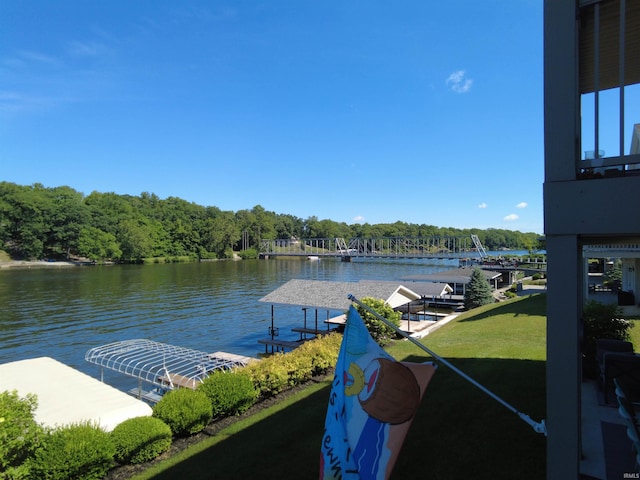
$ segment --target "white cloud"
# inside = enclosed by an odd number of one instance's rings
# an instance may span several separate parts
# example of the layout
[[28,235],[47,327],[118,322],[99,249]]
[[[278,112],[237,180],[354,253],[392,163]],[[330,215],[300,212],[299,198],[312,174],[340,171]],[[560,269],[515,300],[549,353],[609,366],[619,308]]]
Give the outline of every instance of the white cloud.
[[466,77],[466,73],[465,70],[459,70],[450,74],[446,81],[447,86],[451,87],[451,90],[457,93],[465,93],[469,91],[473,83],[473,80]]
[[353,218],[354,223],[355,222],[362,222],[366,219],[364,218],[366,217],[359,215]]
[[69,52],[73,55],[85,57],[94,57],[102,54],[108,51],[107,47],[102,44],[94,42],[87,42],[73,41],[69,43]]
[[505,216],[503,220],[508,222],[515,221],[519,219],[519,216],[516,214],[510,214],[506,216]]
[[479,207],[477,208],[483,209],[487,208],[487,204],[483,202],[477,206]]
[[515,208],[525,208],[529,205],[525,202],[521,202],[515,206],[517,207]]
[[25,59],[31,61],[49,64],[56,64],[58,63],[57,59],[51,56],[34,51],[21,50],[19,53],[20,56]]

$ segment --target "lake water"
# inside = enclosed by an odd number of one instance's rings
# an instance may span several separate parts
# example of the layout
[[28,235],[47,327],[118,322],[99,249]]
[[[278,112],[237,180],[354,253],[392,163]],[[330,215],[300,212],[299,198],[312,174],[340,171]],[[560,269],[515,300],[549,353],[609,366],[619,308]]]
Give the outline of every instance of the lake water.
[[[271,305],[258,300],[291,279],[354,281],[366,279],[395,280],[408,275],[431,273],[457,267],[457,260],[370,260],[347,263],[334,259],[311,261],[304,259],[271,259],[173,264],[112,266],[108,267],[50,268],[23,270],[0,270],[0,363],[43,356],[48,356],[97,378],[101,375],[98,367],[85,361],[84,356],[88,349],[120,340],[143,338],[208,352],[222,351],[256,357],[265,350],[256,340],[266,337],[271,323]],[[280,330],[280,338],[295,340],[298,334],[289,331],[291,327],[302,325],[303,316],[301,308],[275,306],[275,324]],[[115,373],[105,375],[105,381],[121,389],[132,388],[130,381]]]

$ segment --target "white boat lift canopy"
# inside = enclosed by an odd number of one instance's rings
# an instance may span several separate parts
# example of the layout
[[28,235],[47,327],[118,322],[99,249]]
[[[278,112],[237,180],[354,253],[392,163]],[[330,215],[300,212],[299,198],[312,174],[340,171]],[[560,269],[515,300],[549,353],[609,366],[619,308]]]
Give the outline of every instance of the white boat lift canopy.
[[212,372],[218,370],[229,370],[233,368],[246,365],[251,359],[247,357],[220,352],[209,354],[204,352],[182,347],[157,342],[145,339],[135,339],[115,342],[88,350],[85,355],[85,361],[101,366],[101,379],[105,368],[121,373],[139,380],[139,393],[142,394],[141,385],[143,381],[165,389],[172,389],[178,387],[186,387],[194,389]]

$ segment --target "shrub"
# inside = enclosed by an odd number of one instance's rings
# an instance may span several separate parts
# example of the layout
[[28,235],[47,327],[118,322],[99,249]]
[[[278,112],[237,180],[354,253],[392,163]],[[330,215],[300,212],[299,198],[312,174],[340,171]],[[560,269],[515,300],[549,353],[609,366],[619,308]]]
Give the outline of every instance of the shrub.
[[276,395],[288,386],[294,386],[308,380],[314,375],[325,373],[335,366],[342,339],[342,335],[335,333],[306,342],[296,349],[288,353],[277,353],[245,367],[241,370],[250,377],[254,385],[261,395],[266,396]]
[[5,473],[8,479],[14,476],[16,468],[23,464],[35,451],[43,434],[42,429],[34,419],[34,412],[37,407],[37,397],[32,394],[28,394],[22,399],[15,390],[11,392],[7,391],[0,393],[0,478],[4,478]]
[[162,453],[168,450],[172,442],[172,432],[169,426],[160,419],[148,416],[131,418],[117,425],[111,433],[111,437],[115,448],[115,460],[122,464],[137,464],[152,460]]
[[[366,326],[373,339],[381,346],[388,344],[397,334],[395,330],[380,320],[374,315],[359,305],[356,307]],[[369,297],[363,297],[361,302],[375,311],[380,315],[390,321],[396,326],[400,326],[400,321],[401,313],[394,310],[382,300],[376,299]]]
[[288,382],[288,374],[286,369],[282,364],[282,360],[285,354],[280,352],[263,359],[259,362],[252,363],[248,365],[243,369],[253,382],[255,387],[262,396],[269,396],[274,395],[282,391]]
[[335,367],[337,360],[338,354],[342,340],[342,335],[337,333],[332,333],[305,343],[293,352],[303,356],[308,357],[311,361],[311,374],[316,375],[325,374],[331,368]]
[[179,388],[166,393],[163,397],[155,406],[153,410],[153,417],[158,418],[165,422],[170,428],[174,435],[179,437],[194,434],[203,430],[212,419],[212,405],[207,396],[204,392],[193,390],[186,388]]
[[115,448],[108,433],[89,422],[84,422],[57,428],[43,438],[42,444],[29,461],[30,474],[31,478],[57,480],[79,479],[86,480],[98,480],[104,477],[113,464]]
[[245,250],[241,250],[238,254],[242,259],[257,259],[259,255],[259,251],[254,248],[250,248]]
[[230,415],[236,415],[244,412],[253,405],[258,396],[258,392],[254,386],[253,382],[249,375],[240,369],[230,372],[219,370],[208,377],[204,379],[203,383],[198,386],[197,390],[205,393],[209,399],[212,405],[212,412],[214,417]]
[[301,346],[291,352],[284,355],[280,360],[282,368],[286,371],[287,377],[287,386],[292,387],[301,384],[310,379],[311,379],[313,371],[313,365],[311,357],[303,354],[304,352],[300,350]]
[[611,339],[630,340],[629,330],[634,324],[622,318],[622,310],[615,304],[606,304],[592,300],[584,304],[582,315],[583,325],[583,338],[584,370],[587,375],[593,375],[595,371],[596,339]]

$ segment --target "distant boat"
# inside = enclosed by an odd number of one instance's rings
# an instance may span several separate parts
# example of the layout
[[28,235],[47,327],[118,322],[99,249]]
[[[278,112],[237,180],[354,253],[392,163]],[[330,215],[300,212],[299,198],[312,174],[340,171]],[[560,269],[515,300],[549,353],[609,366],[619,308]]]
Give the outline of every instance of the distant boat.
[[318,256],[307,256],[307,259],[311,261],[319,261],[320,259],[320,257]]

